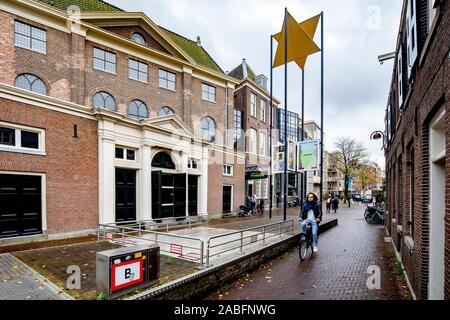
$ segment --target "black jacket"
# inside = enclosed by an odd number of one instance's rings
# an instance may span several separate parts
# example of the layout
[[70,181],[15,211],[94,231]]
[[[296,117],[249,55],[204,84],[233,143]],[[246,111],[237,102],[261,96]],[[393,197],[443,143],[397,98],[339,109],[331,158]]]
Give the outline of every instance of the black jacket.
[[[322,210],[321,205],[318,201],[315,206],[313,208],[315,218],[318,219],[322,220]],[[308,213],[304,205],[300,216],[300,217],[302,220],[306,220],[308,215]]]

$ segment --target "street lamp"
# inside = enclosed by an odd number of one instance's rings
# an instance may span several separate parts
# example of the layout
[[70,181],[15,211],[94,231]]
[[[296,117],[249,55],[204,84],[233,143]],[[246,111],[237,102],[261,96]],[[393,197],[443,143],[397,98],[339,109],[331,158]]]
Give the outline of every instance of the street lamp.
[[383,139],[383,145],[381,149],[379,150],[381,150],[385,149],[384,136],[385,136],[384,133],[378,130],[376,131],[375,131],[370,135],[370,139],[372,140],[376,140]]

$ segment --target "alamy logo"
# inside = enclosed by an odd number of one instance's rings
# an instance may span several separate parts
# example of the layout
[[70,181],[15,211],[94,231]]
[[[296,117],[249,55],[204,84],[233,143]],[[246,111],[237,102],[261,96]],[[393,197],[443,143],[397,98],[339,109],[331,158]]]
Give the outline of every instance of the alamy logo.
[[381,8],[378,6],[374,5],[367,7],[367,18],[366,25],[368,29],[373,30],[380,30],[381,28]]
[[366,282],[366,285],[369,290],[381,289],[381,274],[380,267],[375,265],[370,265],[367,270],[367,272],[370,276],[368,278]]

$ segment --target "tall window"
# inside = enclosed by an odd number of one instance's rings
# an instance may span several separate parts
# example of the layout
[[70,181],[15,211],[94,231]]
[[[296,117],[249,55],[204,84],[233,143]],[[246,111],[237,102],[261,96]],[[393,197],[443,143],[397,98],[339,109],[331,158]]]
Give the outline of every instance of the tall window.
[[15,45],[19,47],[29,49],[41,53],[46,54],[46,48],[47,42],[46,31],[37,28],[21,22],[15,20]]
[[93,96],[93,106],[97,108],[102,108],[107,109],[112,111],[116,111],[116,103],[114,99],[109,93],[105,92],[99,92]]
[[175,91],[176,89],[176,75],[173,73],[160,69],[159,72],[159,87]]
[[148,118],[148,110],[146,104],[139,100],[134,100],[132,101],[131,101],[128,107],[128,116],[136,120],[142,120]]
[[260,119],[262,122],[266,122],[266,116],[267,104],[265,100],[261,99],[261,104],[260,109],[261,107],[260,115]]
[[47,95],[47,89],[43,80],[42,80],[36,76],[31,74],[20,74],[15,80],[15,86],[22,89],[40,94],[45,95]]
[[408,222],[409,230],[409,234],[413,239],[414,237],[414,213],[415,191],[415,184],[414,177],[415,167],[414,152],[414,148],[411,144],[411,146],[409,149],[408,173],[409,175],[409,217]]
[[132,41],[133,41],[139,44],[144,45],[146,44],[145,38],[139,33],[135,32],[137,33],[133,33],[131,37]]
[[128,66],[129,72],[129,78],[132,79],[144,82],[148,82],[148,65],[145,63],[140,62],[132,59],[129,59],[129,68]]
[[202,99],[207,101],[214,102],[216,101],[216,88],[213,86],[203,83],[202,86]]
[[202,121],[202,137],[204,140],[213,141],[215,140],[216,128],[215,123],[213,119],[209,117],[205,117]]
[[250,128],[250,148],[249,152],[255,154],[257,153],[257,133],[256,129]]
[[235,150],[240,151],[244,151],[243,127],[242,115],[244,113],[240,110],[236,110],[235,108],[233,116],[234,140],[235,144]]
[[256,99],[256,95],[252,93],[251,94],[251,99],[250,112],[251,116],[255,117],[256,119],[257,115],[257,110]]
[[267,137],[265,132],[260,132],[260,137],[259,135],[260,140],[259,147],[259,154],[265,156],[266,154],[266,145]]
[[165,106],[163,107],[159,110],[159,111],[158,115],[161,116],[165,116],[175,114],[173,110],[169,107]]
[[101,49],[95,48],[94,49],[93,53],[94,57],[93,62],[94,63],[93,67],[95,69],[111,73],[116,73],[116,54]]

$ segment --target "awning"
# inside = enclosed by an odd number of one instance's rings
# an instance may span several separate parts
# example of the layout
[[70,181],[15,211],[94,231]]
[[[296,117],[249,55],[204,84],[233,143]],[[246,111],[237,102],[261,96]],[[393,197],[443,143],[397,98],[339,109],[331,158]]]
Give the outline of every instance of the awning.
[[268,178],[268,173],[263,168],[259,167],[248,167],[247,169],[246,167],[245,176],[246,180],[253,180],[264,179]]

